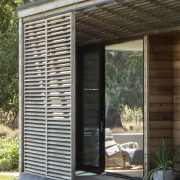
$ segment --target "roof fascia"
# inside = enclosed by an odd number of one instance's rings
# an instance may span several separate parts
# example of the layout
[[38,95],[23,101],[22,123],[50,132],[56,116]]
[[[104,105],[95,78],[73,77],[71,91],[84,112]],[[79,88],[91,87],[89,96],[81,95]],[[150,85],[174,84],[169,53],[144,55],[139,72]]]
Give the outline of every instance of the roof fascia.
[[21,18],[37,14],[52,10],[59,8],[63,8],[67,7],[67,9],[74,9],[79,8],[90,5],[98,3],[104,2],[104,0],[58,0],[54,1],[44,0],[43,1],[39,1],[39,3],[30,3],[30,4],[25,6],[25,8],[23,8],[23,6],[18,8],[18,17]]
[[27,9],[31,7],[40,5],[44,3],[46,3],[51,1],[53,0],[36,0],[36,1],[26,4],[22,5],[18,7],[17,8],[18,12],[20,10]]

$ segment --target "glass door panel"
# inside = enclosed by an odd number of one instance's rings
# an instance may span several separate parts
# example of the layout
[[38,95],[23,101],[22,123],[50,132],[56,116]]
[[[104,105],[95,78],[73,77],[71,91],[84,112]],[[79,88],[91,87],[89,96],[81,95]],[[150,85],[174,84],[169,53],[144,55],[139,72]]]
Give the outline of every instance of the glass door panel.
[[83,56],[84,62],[83,83],[83,95],[82,93],[83,100],[83,104],[82,111],[84,124],[83,127],[83,162],[81,162],[85,165],[88,165],[99,166],[99,146],[98,148],[99,140],[99,114],[100,110],[99,105],[99,52],[97,51],[92,51],[94,52],[90,52],[84,53],[84,58]]
[[144,105],[144,82],[143,53],[143,40],[141,39],[139,40],[129,41],[118,44],[114,44],[106,46],[106,60],[105,67],[106,89],[105,93],[106,101],[105,99],[106,109],[105,113],[106,115],[106,128],[111,130],[114,139],[116,143],[118,143],[123,151],[113,162],[110,157],[106,158],[106,172],[121,175],[133,177],[134,179],[138,178],[142,179],[143,175],[144,155],[144,143],[143,145],[144,133],[143,131],[144,127],[144,111],[143,113]]
[[104,89],[102,91],[102,84],[104,84],[101,75],[102,71],[102,67],[101,62],[103,62],[103,56],[101,56],[101,48],[96,48],[92,50],[86,49],[81,50],[80,60],[79,77],[78,79],[80,80],[79,84],[81,84],[78,89],[79,93],[79,104],[78,111],[79,117],[77,121],[79,121],[78,125],[79,137],[78,143],[79,147],[77,149],[79,156],[80,161],[79,162],[79,167],[86,170],[95,172],[99,172],[103,171],[104,161],[103,153],[104,141],[103,139],[104,135],[104,114],[103,102],[104,98],[102,98]]

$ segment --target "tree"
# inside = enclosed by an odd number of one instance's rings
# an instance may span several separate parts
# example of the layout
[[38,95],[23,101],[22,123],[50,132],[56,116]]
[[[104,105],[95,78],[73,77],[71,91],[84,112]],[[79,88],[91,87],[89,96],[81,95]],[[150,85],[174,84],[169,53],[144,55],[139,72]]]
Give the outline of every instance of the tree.
[[107,51],[106,54],[106,101],[108,108],[112,109],[112,108],[120,115],[122,112],[125,105],[132,109],[139,108],[143,108],[143,57],[142,52],[132,51]]
[[17,12],[16,10],[17,6],[24,4],[24,3],[33,2],[33,0],[1,0],[0,7],[0,61],[0,108],[3,112],[4,115],[5,113],[5,117],[3,117],[3,121],[9,121],[8,116],[10,118],[9,113],[14,114],[13,117],[13,122],[17,116],[18,110],[18,21]]

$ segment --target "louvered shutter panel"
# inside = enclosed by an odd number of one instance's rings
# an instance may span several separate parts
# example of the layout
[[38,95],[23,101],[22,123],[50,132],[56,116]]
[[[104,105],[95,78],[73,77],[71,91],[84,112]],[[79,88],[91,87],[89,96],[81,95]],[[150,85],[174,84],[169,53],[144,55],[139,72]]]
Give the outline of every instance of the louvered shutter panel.
[[26,24],[24,28],[24,48],[25,46],[24,52],[25,56],[24,57],[24,166],[26,172],[34,173],[46,176],[46,88],[47,90],[46,83],[46,26],[45,21],[33,22],[35,23]]
[[24,170],[25,172],[54,179],[72,179],[72,144],[73,146],[72,138],[74,135],[72,129],[74,123],[71,116],[72,112],[72,60],[75,58],[72,56],[73,38],[73,23],[72,18],[73,14],[67,14],[58,16],[38,21],[27,23],[24,26]]
[[[70,29],[71,31],[70,17],[66,16],[61,18],[51,19],[47,21],[47,58],[47,103],[48,101],[47,110],[47,158],[47,172],[49,176],[56,177],[61,177],[66,179],[70,173],[71,169],[70,165],[71,163],[71,61],[70,63],[71,55],[70,51],[71,46],[71,42]],[[61,169],[61,171],[58,170]]]

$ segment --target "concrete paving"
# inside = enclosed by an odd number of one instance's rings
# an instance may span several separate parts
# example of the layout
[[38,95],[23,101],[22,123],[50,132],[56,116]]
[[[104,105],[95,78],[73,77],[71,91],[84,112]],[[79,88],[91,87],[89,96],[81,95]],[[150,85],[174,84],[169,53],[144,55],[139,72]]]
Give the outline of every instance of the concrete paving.
[[[98,175],[93,175],[93,172],[91,175],[89,172],[89,175],[76,176],[75,180],[125,180],[129,179],[130,180],[135,180],[132,178],[125,178],[118,176],[120,177],[114,177],[110,175],[104,175],[106,174]],[[38,178],[32,175],[27,176],[27,174],[25,177],[25,173],[21,173],[20,177],[19,175],[19,172],[0,172],[0,174],[11,176],[17,177],[19,176],[20,178],[18,179],[27,180],[35,180],[39,179],[38,180],[42,179],[42,180],[46,179],[47,180],[47,178]]]
[[117,174],[111,173],[104,173],[99,175],[95,174],[94,175],[90,173],[88,175],[88,172],[83,173],[85,174],[82,173],[81,175],[79,174],[81,176],[76,176],[76,179],[74,180],[142,180],[142,178],[131,177],[126,175]]
[[77,175],[76,180],[127,180],[127,179],[116,177],[109,176],[103,175],[98,175],[96,176],[78,176]]
[[139,178],[134,174],[129,174],[131,173],[127,172],[123,174],[116,173],[120,171],[115,172],[111,171],[107,172],[107,171],[101,174],[97,174],[89,172],[83,171],[76,171],[76,180],[140,180],[144,179],[140,177]]

